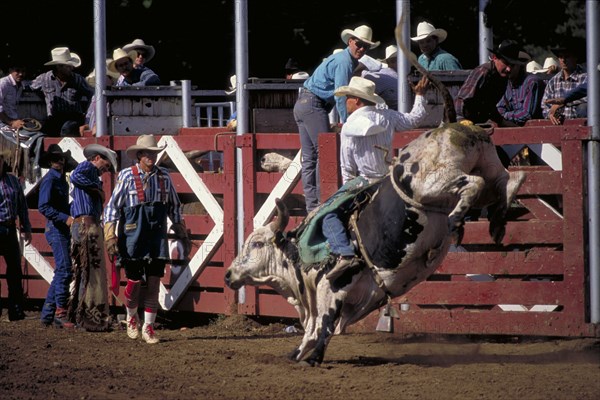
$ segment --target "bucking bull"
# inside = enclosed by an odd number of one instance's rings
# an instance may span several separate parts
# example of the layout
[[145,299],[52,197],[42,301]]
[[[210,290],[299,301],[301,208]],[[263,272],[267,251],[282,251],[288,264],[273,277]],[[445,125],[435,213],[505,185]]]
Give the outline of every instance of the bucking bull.
[[268,285],[286,298],[297,310],[304,332],[302,342],[289,356],[293,360],[314,365],[322,363],[327,346],[333,335],[343,333],[345,328],[405,293],[431,275],[438,267],[446,255],[453,240],[459,243],[462,238],[464,218],[469,209],[488,207],[489,233],[496,244],[500,245],[505,233],[506,213],[525,178],[522,172],[508,172],[501,162],[488,132],[479,126],[445,122],[441,127],[423,133],[401,150],[388,175],[368,188],[368,200],[351,216],[349,230],[359,250],[362,262],[331,280],[325,278],[335,262],[307,265],[302,262],[298,238],[285,231],[288,221],[288,212],[283,202],[277,199],[277,219],[250,234],[225,276],[226,285],[236,290],[245,285]]

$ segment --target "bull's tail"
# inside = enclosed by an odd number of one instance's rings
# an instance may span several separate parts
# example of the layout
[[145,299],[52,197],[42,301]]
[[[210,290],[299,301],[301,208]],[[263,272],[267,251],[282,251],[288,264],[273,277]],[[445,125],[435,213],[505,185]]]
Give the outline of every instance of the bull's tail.
[[412,65],[423,75],[427,77],[430,81],[438,90],[442,96],[444,103],[444,123],[452,123],[457,121],[455,106],[454,105],[454,101],[449,91],[442,82],[431,74],[417,62],[416,57],[405,47],[402,31],[405,21],[405,13],[402,13],[401,18],[395,30],[396,41],[403,53],[409,60]]

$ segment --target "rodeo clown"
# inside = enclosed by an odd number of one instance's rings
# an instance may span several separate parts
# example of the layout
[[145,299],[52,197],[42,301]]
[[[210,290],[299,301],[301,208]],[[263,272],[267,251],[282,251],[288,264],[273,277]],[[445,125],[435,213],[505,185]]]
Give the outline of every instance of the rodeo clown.
[[[126,153],[129,158],[137,161],[134,165],[121,171],[118,176],[117,184],[106,206],[104,213],[104,226],[106,249],[110,257],[117,260],[124,269],[127,280],[125,292],[127,319],[127,335],[132,339],[138,339],[140,320],[138,314],[139,299],[142,280],[145,275],[147,287],[144,302],[144,323],[142,327],[142,338],[149,344],[159,343],[153,327],[157,314],[160,280],[164,275],[165,265],[169,260],[167,217],[173,222],[171,227],[177,239],[184,243],[185,257],[189,255],[190,243],[181,213],[181,204],[170,176],[166,169],[156,166],[157,154],[164,149],[159,147],[153,135],[140,135],[135,144],[127,149]],[[118,220],[118,234],[115,234]]]

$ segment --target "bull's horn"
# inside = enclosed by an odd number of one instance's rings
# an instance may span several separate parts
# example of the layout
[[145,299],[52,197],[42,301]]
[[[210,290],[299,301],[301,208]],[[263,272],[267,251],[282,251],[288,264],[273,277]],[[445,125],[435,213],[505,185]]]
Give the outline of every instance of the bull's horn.
[[270,229],[275,233],[279,232],[283,232],[287,225],[289,220],[289,215],[288,210],[284,203],[281,199],[277,198],[275,200],[277,211],[276,219],[269,224]]

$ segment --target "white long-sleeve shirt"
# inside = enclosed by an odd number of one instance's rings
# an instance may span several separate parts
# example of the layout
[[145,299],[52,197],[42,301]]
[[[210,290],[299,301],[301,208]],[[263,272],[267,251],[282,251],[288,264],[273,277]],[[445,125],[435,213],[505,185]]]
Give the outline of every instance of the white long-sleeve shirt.
[[[389,109],[379,109],[374,106],[367,106],[359,108],[349,116],[341,131],[341,148],[340,153],[341,171],[344,184],[357,176],[362,176],[372,181],[380,178],[387,174],[392,154],[392,141],[394,132],[415,128],[423,121],[426,115],[425,105],[427,100],[422,96],[417,94],[412,110],[408,114]],[[388,150],[387,155],[383,150],[373,147],[377,145]]]

